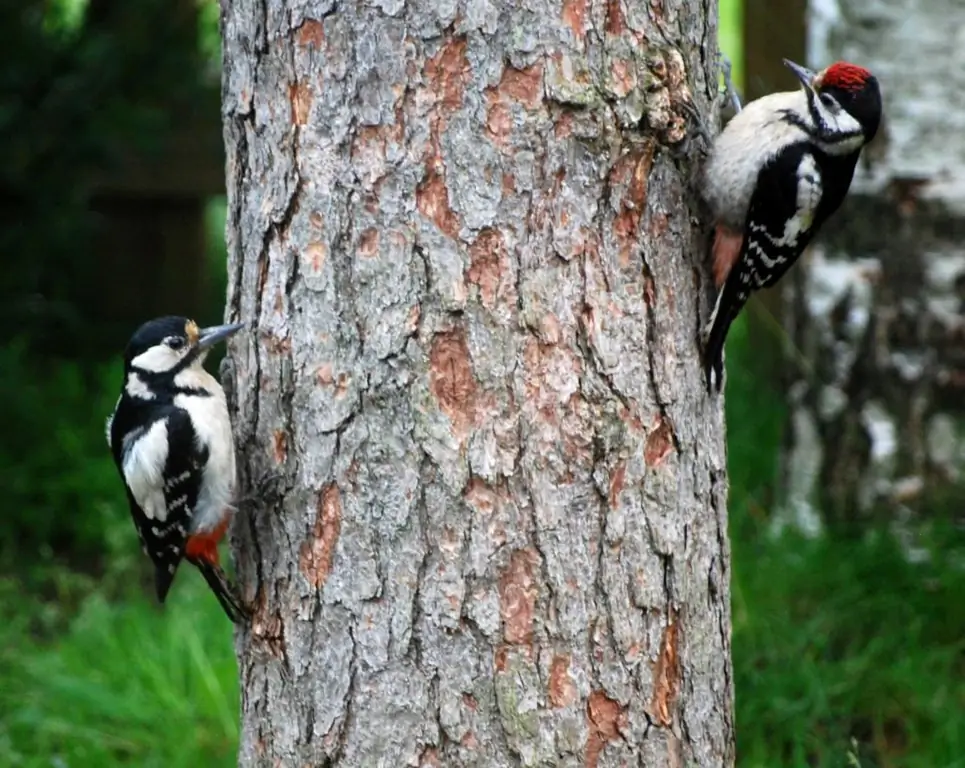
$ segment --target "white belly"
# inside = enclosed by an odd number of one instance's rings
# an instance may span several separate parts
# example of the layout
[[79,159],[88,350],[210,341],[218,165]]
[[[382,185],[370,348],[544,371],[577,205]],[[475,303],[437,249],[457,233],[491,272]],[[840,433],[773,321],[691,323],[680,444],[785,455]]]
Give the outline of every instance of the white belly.
[[196,509],[192,521],[192,533],[200,533],[209,531],[220,523],[225,515],[234,511],[233,505],[236,488],[236,463],[230,422],[223,392],[211,375],[203,372],[210,382],[206,381],[204,387],[212,394],[208,397],[177,395],[174,401],[175,406],[186,410],[190,415],[201,444],[207,447],[209,456],[203,475]]

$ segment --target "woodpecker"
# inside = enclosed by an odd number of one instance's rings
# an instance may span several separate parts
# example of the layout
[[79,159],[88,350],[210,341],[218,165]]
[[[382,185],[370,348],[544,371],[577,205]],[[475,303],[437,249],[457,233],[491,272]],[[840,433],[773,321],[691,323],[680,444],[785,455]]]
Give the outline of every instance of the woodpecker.
[[865,68],[840,60],[817,73],[785,59],[784,63],[804,86],[799,90],[769,94],[745,105],[728,123],[712,144],[702,172],[700,190],[712,213],[715,229],[711,250],[715,285],[719,292],[711,319],[704,330],[707,388],[721,391],[723,374],[723,350],[728,330],[753,291],[773,286],[795,262],[823,224],[839,208],[848,191],[861,150],[875,137],[883,114],[879,81]]
[[217,380],[202,365],[212,347],[242,329],[242,323],[200,329],[195,322],[184,317],[166,316],[146,322],[137,329],[125,349],[123,387],[112,414],[107,418],[107,440],[127,494],[130,511],[145,554],[154,562],[157,598],[163,604],[183,557],[198,568],[232,622],[240,622],[245,613],[219,564],[218,545],[225,533],[232,513],[236,479],[234,446],[224,392]]

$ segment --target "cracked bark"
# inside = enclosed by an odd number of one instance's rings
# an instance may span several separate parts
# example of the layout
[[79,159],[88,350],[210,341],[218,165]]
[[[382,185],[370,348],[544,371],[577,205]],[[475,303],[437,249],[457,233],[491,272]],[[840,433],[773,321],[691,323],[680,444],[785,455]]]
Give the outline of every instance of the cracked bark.
[[[843,57],[858,61],[878,74],[886,107],[884,127],[860,164],[849,198],[789,283],[787,330],[807,365],[791,367],[791,414],[785,475],[786,504],[778,520],[815,532],[825,523],[861,531],[874,516],[896,524],[899,533],[936,504],[960,506],[958,486],[965,468],[965,431],[962,426],[965,359],[962,355],[965,211],[965,114],[947,106],[965,99],[965,74],[953,63],[963,59],[960,30],[965,24],[965,6],[952,0],[913,5],[902,0],[823,0],[810,4],[810,59],[815,65]],[[934,62],[949,62],[936,78]]]
[[255,616],[237,638],[243,696],[240,765],[301,766],[731,765],[734,759],[725,462],[721,402],[705,395],[696,335],[711,306],[701,232],[688,188],[695,160],[682,101],[691,98],[705,115],[715,100],[716,6],[691,0],[638,3],[540,0],[524,8],[502,0],[382,0],[358,6],[313,0],[237,0],[223,6],[223,103],[229,203],[229,316],[252,322],[252,333],[232,343],[228,371],[242,479],[248,493],[232,533],[242,588]]

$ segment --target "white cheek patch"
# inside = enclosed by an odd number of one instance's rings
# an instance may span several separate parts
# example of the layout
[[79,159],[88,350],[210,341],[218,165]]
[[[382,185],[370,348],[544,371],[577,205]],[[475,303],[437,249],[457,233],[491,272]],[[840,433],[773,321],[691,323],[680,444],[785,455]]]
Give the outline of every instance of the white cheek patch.
[[159,344],[150,348],[133,359],[131,365],[142,370],[154,373],[159,373],[172,369],[180,362],[182,355],[163,344]]
[[148,518],[163,522],[167,515],[163,486],[163,474],[168,455],[168,433],[166,420],[159,420],[148,429],[132,439],[130,445],[125,445],[122,465],[124,478],[135,500]]
[[150,389],[144,380],[134,371],[128,374],[125,384],[125,391],[129,396],[133,398],[149,400],[154,398],[155,394]]
[[849,154],[861,149],[865,142],[864,132],[860,123],[849,113],[839,107],[833,111],[819,99],[815,99],[815,103],[822,122],[829,132],[838,139],[828,142],[819,140],[816,142],[824,152],[834,155],[842,155]]

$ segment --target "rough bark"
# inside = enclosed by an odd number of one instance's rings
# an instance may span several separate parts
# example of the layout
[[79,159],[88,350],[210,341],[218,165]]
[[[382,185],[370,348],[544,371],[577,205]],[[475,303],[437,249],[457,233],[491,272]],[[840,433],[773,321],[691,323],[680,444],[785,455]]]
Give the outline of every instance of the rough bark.
[[861,162],[848,200],[796,275],[787,326],[804,366],[792,366],[790,442],[786,472],[787,506],[781,522],[793,521],[809,530],[819,530],[824,512],[831,521],[851,525],[874,514],[903,521],[952,492],[965,467],[965,431],[961,420],[965,377],[962,313],[965,255],[965,112],[950,106],[965,101],[965,74],[961,67],[965,6],[954,0],[919,3],[896,0],[815,0],[810,7],[810,59],[815,65],[843,57],[868,65],[881,79],[885,106],[884,129]]
[[240,762],[242,766],[732,765],[733,727],[725,461],[720,401],[704,393],[697,340],[710,309],[700,230],[688,190],[694,155],[684,151],[688,93],[705,114],[714,95],[715,7],[692,0],[634,3],[396,0],[341,5],[321,0],[237,0],[224,5],[223,101],[229,205],[229,316],[252,322],[252,333],[232,345],[228,369],[245,500],[233,536],[245,598],[254,606],[253,622],[237,636],[243,693]]

